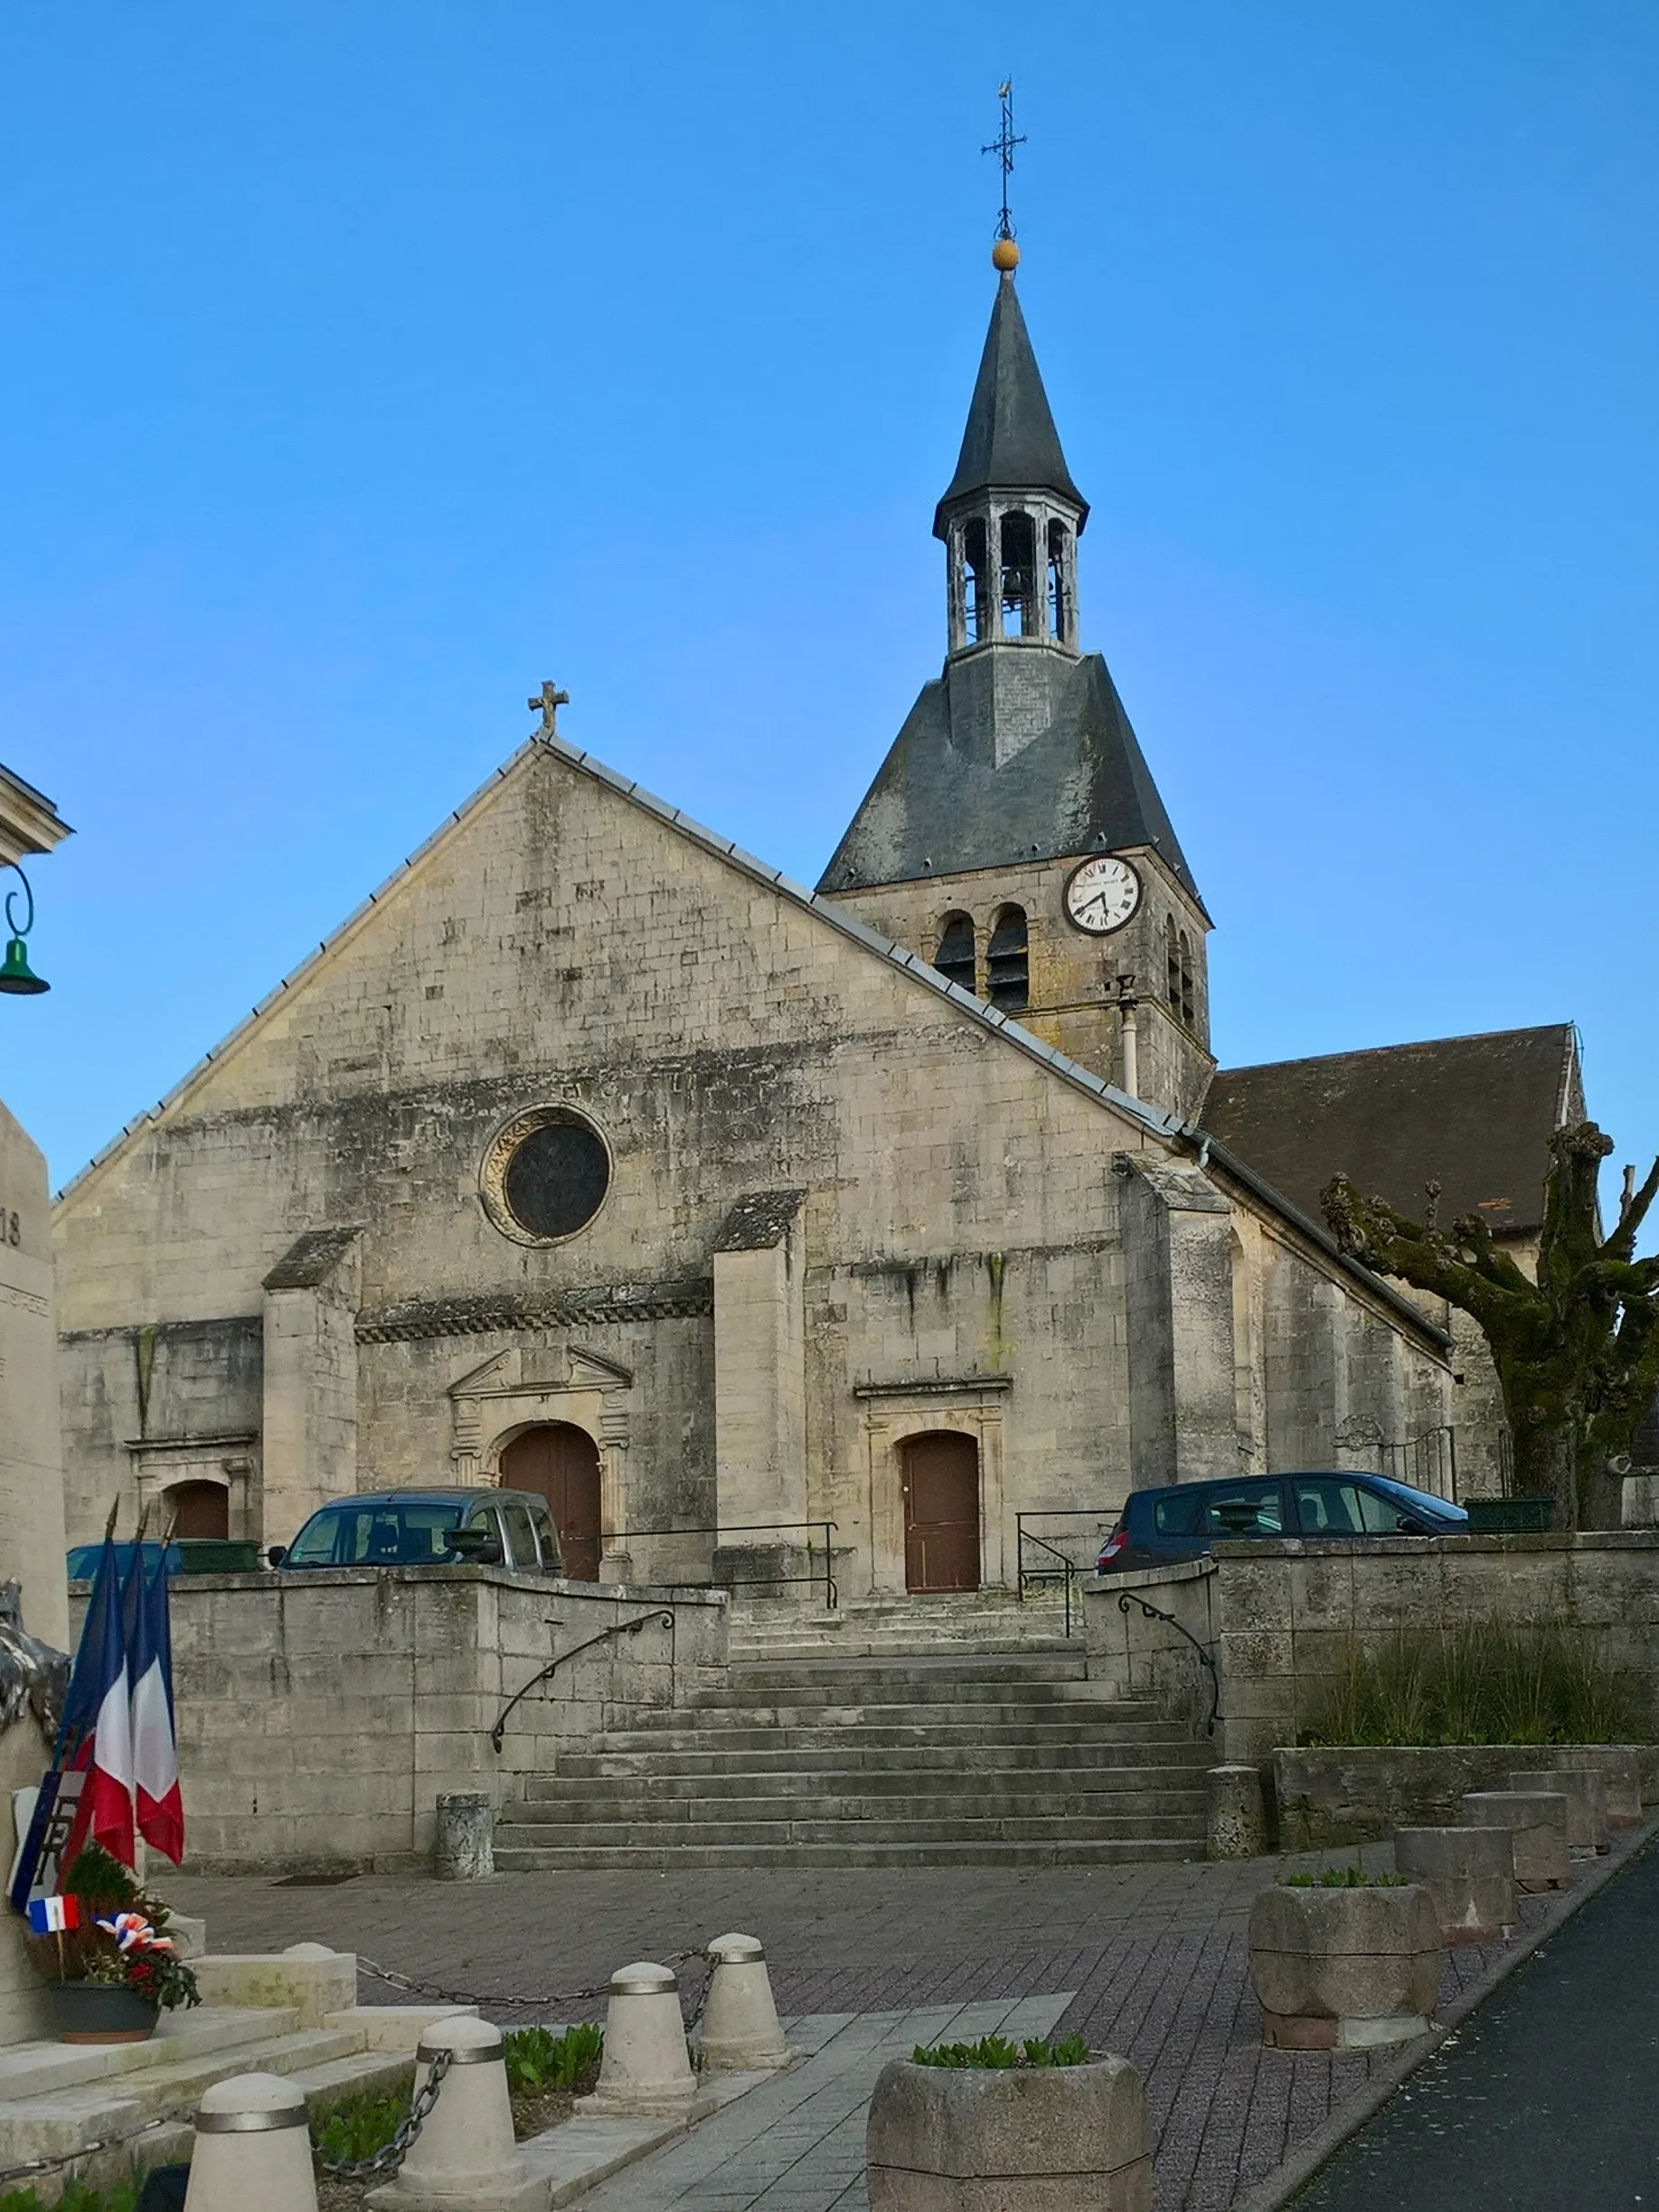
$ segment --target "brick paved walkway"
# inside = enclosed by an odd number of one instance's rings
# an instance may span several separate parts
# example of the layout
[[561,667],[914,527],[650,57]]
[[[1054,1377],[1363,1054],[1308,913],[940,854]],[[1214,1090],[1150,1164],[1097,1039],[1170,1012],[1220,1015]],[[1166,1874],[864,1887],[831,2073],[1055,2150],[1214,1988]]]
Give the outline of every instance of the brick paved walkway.
[[[1251,1897],[1286,1865],[1322,1863],[1265,1859],[1240,1864],[1013,1869],[940,1868],[502,1876],[481,1887],[442,1885],[419,1877],[363,1876],[337,1887],[287,1887],[261,1878],[178,1878],[165,1886],[179,1910],[206,1915],[213,1949],[272,1948],[306,1938],[335,1944],[448,1990],[528,1997],[600,1984],[616,1966],[639,1957],[668,1958],[733,1928],[765,1941],[780,2011],[790,2014],[868,2013],[1076,1991],[1060,2028],[1131,2059],[1145,2079],[1157,2137],[1156,2212],[1221,2212],[1365,2085],[1381,2059],[1364,2056],[1265,2051],[1246,1970],[1245,1926]],[[1471,1946],[1447,1953],[1445,1997],[1485,1978],[1501,1953]],[[600,2017],[603,2000],[487,2010],[501,2019]],[[390,2001],[397,1993],[364,1975],[364,2001]],[[1549,1907],[1536,1898],[1523,1902],[1523,1927],[1538,1925]],[[1362,1855],[1379,1868],[1390,1864],[1387,1846]]]

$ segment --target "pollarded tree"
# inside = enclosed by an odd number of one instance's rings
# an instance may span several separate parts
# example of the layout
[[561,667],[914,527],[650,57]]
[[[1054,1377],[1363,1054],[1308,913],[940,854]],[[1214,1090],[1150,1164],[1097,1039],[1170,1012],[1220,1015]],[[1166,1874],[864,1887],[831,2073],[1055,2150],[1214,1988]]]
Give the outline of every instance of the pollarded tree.
[[1476,1320],[1491,1350],[1513,1437],[1516,1485],[1521,1493],[1555,1496],[1558,1528],[1613,1528],[1620,1523],[1621,1486],[1608,1463],[1630,1450],[1635,1430],[1659,1393],[1659,1257],[1635,1258],[1635,1239],[1659,1187],[1659,1161],[1638,1191],[1627,1185],[1617,1227],[1605,1240],[1599,1234],[1598,1173],[1613,1144],[1594,1123],[1585,1122],[1553,1134],[1535,1280],[1529,1277],[1475,1214],[1441,1228],[1431,1207],[1422,1221],[1405,1216],[1381,1198],[1364,1199],[1343,1174],[1321,1193],[1327,1221],[1343,1249],[1375,1271],[1445,1298]]

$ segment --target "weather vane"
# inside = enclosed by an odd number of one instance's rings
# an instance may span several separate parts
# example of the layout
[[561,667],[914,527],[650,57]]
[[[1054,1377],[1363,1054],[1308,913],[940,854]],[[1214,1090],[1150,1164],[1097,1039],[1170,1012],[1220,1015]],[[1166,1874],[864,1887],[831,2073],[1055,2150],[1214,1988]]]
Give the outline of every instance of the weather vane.
[[999,86],[1000,123],[998,138],[982,147],[982,154],[994,154],[999,157],[1002,183],[1002,193],[997,233],[998,240],[1012,241],[1015,235],[1009,206],[1009,181],[1013,165],[1015,147],[1026,142],[1023,135],[1015,135],[1013,128],[1012,79]]

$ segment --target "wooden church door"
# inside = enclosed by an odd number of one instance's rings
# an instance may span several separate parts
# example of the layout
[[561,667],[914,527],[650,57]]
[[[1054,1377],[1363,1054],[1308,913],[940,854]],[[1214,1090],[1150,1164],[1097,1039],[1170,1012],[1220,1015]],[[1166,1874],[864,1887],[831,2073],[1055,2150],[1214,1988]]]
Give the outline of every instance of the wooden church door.
[[978,1451],[975,1439],[955,1433],[935,1432],[910,1438],[902,1446],[906,1588],[913,1592],[974,1591],[980,1586],[980,1511]]
[[600,1469],[598,1445],[585,1431],[567,1422],[532,1428],[512,1441],[501,1454],[499,1480],[502,1487],[535,1492],[546,1499],[559,1533],[566,1576],[574,1579],[596,1583],[599,1578],[600,1535]]

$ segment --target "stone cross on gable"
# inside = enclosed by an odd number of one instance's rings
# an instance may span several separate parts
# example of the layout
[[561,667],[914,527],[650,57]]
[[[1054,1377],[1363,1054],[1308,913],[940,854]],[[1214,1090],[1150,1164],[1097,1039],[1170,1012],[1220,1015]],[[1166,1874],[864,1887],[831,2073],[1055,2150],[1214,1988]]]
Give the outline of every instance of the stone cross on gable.
[[542,687],[540,693],[528,699],[527,706],[531,711],[541,711],[542,720],[540,729],[533,734],[549,739],[557,737],[556,714],[559,706],[569,704],[569,693],[548,681]]

